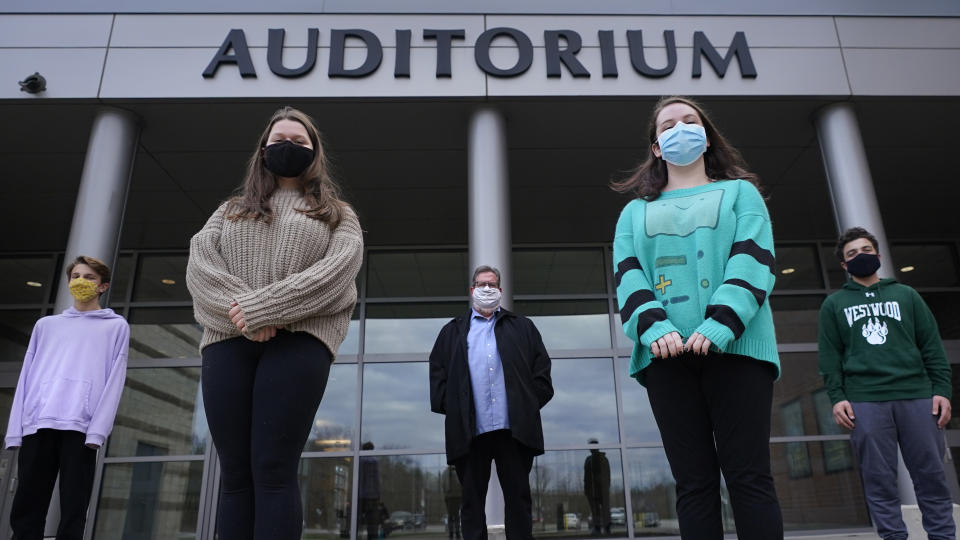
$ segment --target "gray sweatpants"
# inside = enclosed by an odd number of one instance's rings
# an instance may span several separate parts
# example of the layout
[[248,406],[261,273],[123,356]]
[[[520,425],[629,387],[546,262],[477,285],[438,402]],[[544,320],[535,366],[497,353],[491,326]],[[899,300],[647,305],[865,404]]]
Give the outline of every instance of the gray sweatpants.
[[851,402],[855,417],[852,443],[858,456],[868,507],[879,536],[885,540],[907,540],[907,530],[902,518],[897,486],[898,461],[897,454],[898,441],[905,463],[913,482],[924,528],[930,540],[956,540],[955,527],[952,517],[952,502],[943,467],[944,438],[936,424],[936,417],[931,414],[932,399],[924,399],[877,402]]

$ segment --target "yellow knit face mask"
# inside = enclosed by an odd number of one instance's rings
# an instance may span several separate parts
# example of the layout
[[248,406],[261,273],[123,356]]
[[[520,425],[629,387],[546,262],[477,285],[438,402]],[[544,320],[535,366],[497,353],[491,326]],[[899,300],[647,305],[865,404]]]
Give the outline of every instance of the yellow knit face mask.
[[94,299],[98,296],[97,285],[94,281],[79,277],[70,281],[68,285],[71,293],[74,298],[81,302],[87,302]]

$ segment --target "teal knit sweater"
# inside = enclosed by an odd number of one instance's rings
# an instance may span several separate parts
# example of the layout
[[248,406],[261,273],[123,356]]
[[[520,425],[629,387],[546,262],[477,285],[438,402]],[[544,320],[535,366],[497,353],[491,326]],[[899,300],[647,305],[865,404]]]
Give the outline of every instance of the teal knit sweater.
[[624,333],[635,342],[629,372],[643,384],[643,371],[651,362],[650,344],[675,330],[685,339],[697,331],[713,343],[713,349],[770,362],[780,369],[769,297],[775,282],[775,260],[770,218],[762,197],[751,183],[742,180],[717,181],[703,186],[664,192],[654,201],[635,199],[624,208],[617,223],[614,244],[615,281]]

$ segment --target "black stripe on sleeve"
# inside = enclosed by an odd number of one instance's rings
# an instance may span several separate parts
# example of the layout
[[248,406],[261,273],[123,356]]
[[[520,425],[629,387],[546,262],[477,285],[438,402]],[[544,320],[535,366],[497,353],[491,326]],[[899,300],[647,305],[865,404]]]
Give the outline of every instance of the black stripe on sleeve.
[[738,339],[746,329],[740,318],[733,309],[728,306],[720,304],[706,306],[705,313],[707,318],[712,318],[730,329],[734,335],[734,339]]
[[738,254],[745,254],[751,256],[760,263],[769,267],[771,273],[775,273],[775,259],[773,255],[770,251],[759,246],[756,242],[751,239],[735,242],[732,246],[730,254],[730,258]]
[[725,281],[724,283],[740,287],[750,292],[757,301],[758,307],[762,305],[767,295],[766,291],[755,287],[746,281],[741,279],[733,278]]
[[642,267],[637,257],[627,257],[617,265],[617,270],[615,273],[615,279],[616,287],[619,287],[623,276],[628,270],[642,270]]
[[657,322],[666,320],[667,316],[665,310],[661,308],[651,308],[641,312],[638,317],[637,330],[638,339],[640,335],[641,335],[655,323]]
[[655,301],[655,295],[650,291],[643,288],[632,293],[626,300],[621,310],[621,316],[622,324],[625,324],[631,318],[633,314],[641,305],[651,301]]

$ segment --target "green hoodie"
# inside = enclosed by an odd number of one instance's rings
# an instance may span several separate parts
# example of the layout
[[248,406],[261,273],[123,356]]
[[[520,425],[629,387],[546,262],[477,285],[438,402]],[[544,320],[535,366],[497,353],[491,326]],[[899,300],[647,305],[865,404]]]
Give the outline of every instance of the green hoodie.
[[839,291],[829,296],[822,305],[819,318],[819,368],[832,403],[843,401],[883,401],[926,398],[936,395],[951,398],[951,369],[943,348],[934,317],[925,302],[915,290],[892,279],[883,279],[867,288],[851,280]]

